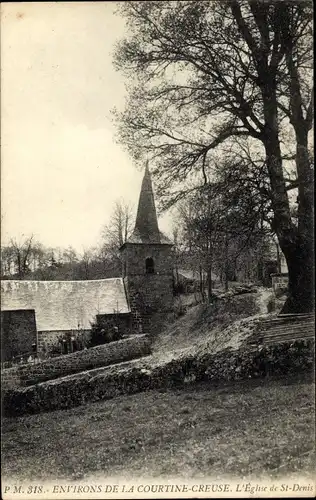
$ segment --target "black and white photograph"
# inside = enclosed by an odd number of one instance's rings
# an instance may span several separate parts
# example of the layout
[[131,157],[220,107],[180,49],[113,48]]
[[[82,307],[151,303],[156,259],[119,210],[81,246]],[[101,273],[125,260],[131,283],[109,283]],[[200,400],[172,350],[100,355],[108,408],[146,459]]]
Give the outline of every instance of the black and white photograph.
[[315,498],[315,367],[313,14],[313,2],[308,0],[209,0],[119,1],[1,2],[1,489],[4,500],[138,499],[149,498]]

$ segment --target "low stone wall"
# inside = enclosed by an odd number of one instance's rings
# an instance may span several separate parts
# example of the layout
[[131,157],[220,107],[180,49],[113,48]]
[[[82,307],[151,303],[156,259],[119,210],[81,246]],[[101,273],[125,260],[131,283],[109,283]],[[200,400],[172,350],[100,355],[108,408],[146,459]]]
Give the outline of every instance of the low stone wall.
[[173,386],[180,387],[186,383],[205,380],[214,381],[230,381],[253,378],[260,378],[274,375],[313,374],[314,360],[314,341],[298,341],[293,343],[264,347],[259,350],[244,349],[239,351],[227,351],[215,355],[205,354],[201,357],[184,356],[159,365],[153,355],[146,358],[105,368],[90,371],[25,388],[5,391],[3,395],[3,409],[4,415],[19,415],[25,413],[35,413],[77,406],[86,402],[112,398],[119,395],[136,393],[147,390]]
[[151,353],[150,341],[146,335],[136,335],[124,339],[70,354],[48,359],[36,364],[23,365],[8,369],[3,371],[2,378],[3,390],[19,385],[26,386],[84,371],[117,363],[145,356]]

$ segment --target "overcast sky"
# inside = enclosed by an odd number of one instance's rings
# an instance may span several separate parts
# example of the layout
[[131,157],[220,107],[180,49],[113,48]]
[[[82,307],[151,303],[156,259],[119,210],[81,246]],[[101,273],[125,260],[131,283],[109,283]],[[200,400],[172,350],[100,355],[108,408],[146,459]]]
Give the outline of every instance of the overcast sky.
[[[1,42],[2,93],[1,98],[2,151],[1,162],[2,244],[6,243],[11,237],[18,238],[32,234],[46,246],[73,246],[79,251],[97,243],[102,225],[107,222],[116,198],[122,198],[137,205],[142,173],[137,170],[121,146],[115,143],[115,129],[110,111],[114,106],[123,107],[125,92],[123,77],[112,67],[112,54],[114,43],[124,35],[124,21],[114,14],[115,3],[67,2],[61,3],[2,3]],[[168,232],[169,222],[168,216],[159,221],[161,229]]]

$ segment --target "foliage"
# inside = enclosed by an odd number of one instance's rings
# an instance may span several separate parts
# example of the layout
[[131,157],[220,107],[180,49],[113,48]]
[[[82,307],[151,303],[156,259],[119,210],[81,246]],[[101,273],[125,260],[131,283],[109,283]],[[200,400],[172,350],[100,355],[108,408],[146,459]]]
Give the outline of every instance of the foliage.
[[114,326],[105,328],[96,321],[91,324],[91,332],[90,347],[106,344],[115,341],[119,340],[123,337],[118,327]]
[[108,224],[103,227],[101,234],[102,242],[100,251],[111,257],[113,268],[116,273],[116,276],[121,275],[122,271],[122,263],[119,250],[129,237],[134,226],[134,215],[132,206],[122,200],[117,200],[115,204]]
[[177,261],[178,267],[190,268],[197,272],[200,266],[206,272],[210,297],[212,293],[212,281],[216,278],[226,282],[226,290],[228,286],[228,280],[257,281],[259,265],[269,247],[269,228],[264,226],[260,212],[255,212],[252,199],[248,201],[245,197],[233,196],[228,184],[222,185],[218,184],[206,185],[187,196],[187,199],[179,204],[173,222],[180,228],[177,237]]

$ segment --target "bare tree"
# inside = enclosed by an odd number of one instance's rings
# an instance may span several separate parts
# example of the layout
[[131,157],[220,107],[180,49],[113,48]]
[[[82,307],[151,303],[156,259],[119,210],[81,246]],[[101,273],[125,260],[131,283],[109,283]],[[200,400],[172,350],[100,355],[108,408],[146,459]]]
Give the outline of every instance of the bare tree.
[[[212,299],[212,279],[213,273],[218,275],[225,284],[225,288],[228,289],[228,282],[236,280],[238,261],[248,265],[250,260],[256,263],[255,255],[259,253],[263,248],[269,229],[261,225],[261,214],[257,207],[255,192],[250,191],[248,197],[239,197],[238,183],[230,186],[228,177],[226,175],[224,184],[221,179],[196,191],[180,204],[177,216],[177,222],[181,229],[182,242],[185,242],[183,254],[190,255],[193,266],[201,266],[206,271],[208,287],[208,298]],[[257,278],[256,272],[253,277]]]
[[11,245],[1,246],[1,276],[4,277],[8,277],[12,276],[15,272],[15,254],[14,250]]
[[115,249],[119,249],[127,239],[131,232],[133,228],[134,222],[133,214],[133,210],[130,204],[126,203],[120,199],[115,202],[113,210],[108,224],[106,224],[102,230],[102,238],[107,244],[112,245]]
[[10,245],[12,249],[14,257],[14,262],[16,267],[16,271],[18,278],[22,280],[25,276],[30,270],[30,266],[32,254],[34,236],[32,235],[19,241],[16,239],[10,239]]
[[[229,0],[225,2],[213,0],[200,2],[183,1],[141,2],[127,2],[119,4],[119,12],[125,16],[129,29],[127,38],[119,44],[115,56],[115,65],[133,78],[134,86],[130,90],[130,98],[124,113],[117,113],[121,141],[126,144],[136,159],[151,155],[156,168],[154,172],[160,185],[159,194],[164,206],[172,204],[187,193],[182,183],[199,172],[205,183],[209,182],[216,159],[228,148],[234,156],[245,145],[258,150],[266,167],[266,176],[271,207],[271,225],[286,259],[289,271],[289,297],[283,310],[295,312],[310,311],[313,305],[313,170],[308,152],[308,134],[312,126],[313,110],[311,79],[312,31],[312,7],[310,2],[294,0],[290,2],[249,0]],[[295,167],[295,179],[287,177],[285,157],[293,142],[297,149],[290,155]],[[289,191],[294,188],[298,190],[297,225],[292,218]]]
[[91,262],[93,258],[93,251],[90,249],[85,248],[82,253],[80,261],[83,269],[83,279],[88,280],[90,277],[90,272]]

